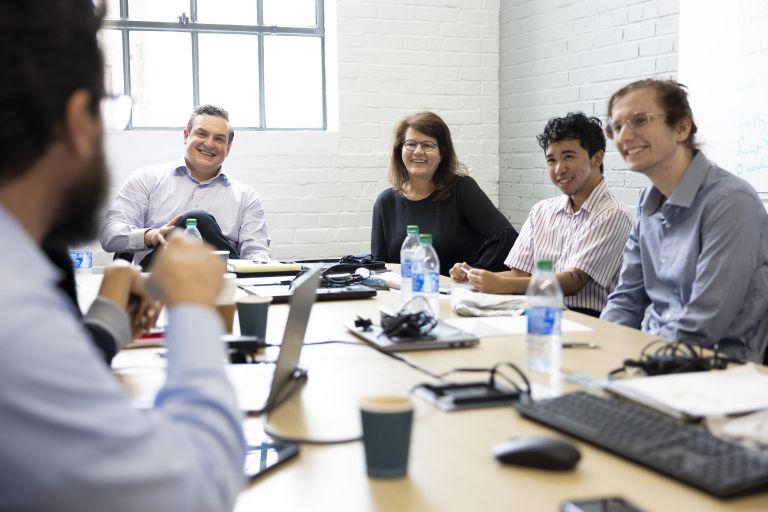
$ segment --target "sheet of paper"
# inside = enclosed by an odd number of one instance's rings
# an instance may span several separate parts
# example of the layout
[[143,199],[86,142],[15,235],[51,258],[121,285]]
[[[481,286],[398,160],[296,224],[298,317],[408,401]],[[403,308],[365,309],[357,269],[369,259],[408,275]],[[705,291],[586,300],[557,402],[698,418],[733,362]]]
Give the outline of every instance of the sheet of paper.
[[768,374],[759,371],[752,363],[722,371],[697,372],[647,377],[612,381],[607,389],[673,415],[683,415],[695,418],[718,415],[736,414],[768,409],[768,394],[764,392],[768,387]]
[[[526,334],[527,330],[527,318],[524,316],[499,316],[495,317],[476,317],[456,318],[446,319],[445,322],[467,332],[474,334],[479,337],[484,337],[518,335]],[[591,327],[563,318],[561,326],[561,333],[592,331]]]

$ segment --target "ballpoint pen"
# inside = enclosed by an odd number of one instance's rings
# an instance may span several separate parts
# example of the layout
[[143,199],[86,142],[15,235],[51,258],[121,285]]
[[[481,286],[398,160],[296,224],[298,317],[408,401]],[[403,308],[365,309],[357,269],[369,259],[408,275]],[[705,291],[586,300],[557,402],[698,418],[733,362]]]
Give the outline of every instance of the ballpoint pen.
[[599,343],[592,341],[585,341],[581,342],[577,341],[575,342],[563,342],[562,345],[563,348],[582,348],[595,349],[600,347]]

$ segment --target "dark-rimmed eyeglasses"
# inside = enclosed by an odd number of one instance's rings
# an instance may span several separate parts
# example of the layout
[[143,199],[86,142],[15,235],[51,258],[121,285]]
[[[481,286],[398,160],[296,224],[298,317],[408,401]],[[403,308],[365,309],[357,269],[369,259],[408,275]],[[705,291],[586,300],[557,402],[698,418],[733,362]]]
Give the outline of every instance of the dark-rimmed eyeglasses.
[[424,152],[432,152],[438,149],[438,144],[427,141],[420,142],[411,140],[406,140],[403,144],[403,148],[407,151],[412,152],[416,150],[420,145]]
[[612,139],[620,134],[625,125],[629,125],[633,131],[638,131],[642,130],[654,119],[658,117],[665,118],[666,114],[648,113],[639,112],[634,114],[624,121],[615,121],[607,123],[605,130],[606,136],[610,139]]

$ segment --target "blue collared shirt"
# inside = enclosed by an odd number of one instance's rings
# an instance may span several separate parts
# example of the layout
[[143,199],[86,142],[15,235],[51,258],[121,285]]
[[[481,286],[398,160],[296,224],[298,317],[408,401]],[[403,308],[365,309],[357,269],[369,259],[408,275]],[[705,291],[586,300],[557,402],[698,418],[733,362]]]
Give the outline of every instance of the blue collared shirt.
[[245,450],[240,413],[223,367],[222,324],[215,310],[193,305],[178,306],[169,310],[167,381],[157,397],[153,410],[137,411],[96,350],[76,314],[73,303],[56,287],[59,273],[11,215],[0,204],[0,246],[7,248],[0,255],[0,416],[3,425],[0,440],[0,510],[32,510],[125,511],[148,510],[231,510],[243,482],[242,471]]
[[112,252],[135,251],[134,261],[139,262],[150,251],[144,243],[144,234],[147,230],[162,227],[177,215],[195,209],[204,210],[215,218],[226,238],[237,248],[242,259],[269,260],[269,239],[264,208],[261,200],[252,187],[233,178],[223,167],[215,177],[201,182],[192,177],[183,157],[174,162],[144,167],[132,174],[120,190],[113,204],[106,214],[101,234],[101,244],[106,251]]
[[699,151],[695,156],[677,187],[667,200],[653,185],[643,192],[637,211],[637,218],[624,251],[624,260],[618,285],[601,315],[601,319],[640,328],[647,306],[651,304],[648,321],[642,329],[668,339],[695,342],[710,346],[725,337],[737,338],[746,343],[746,352],[730,347],[733,355],[742,355],[754,361],[761,361],[768,339],[768,216],[757,194],[747,182],[712,163]]

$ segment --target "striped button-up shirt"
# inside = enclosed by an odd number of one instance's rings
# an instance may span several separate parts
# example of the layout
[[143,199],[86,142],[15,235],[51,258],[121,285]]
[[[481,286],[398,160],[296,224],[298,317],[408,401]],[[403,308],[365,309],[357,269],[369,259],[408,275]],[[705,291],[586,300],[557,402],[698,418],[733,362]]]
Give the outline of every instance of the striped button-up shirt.
[[622,260],[622,251],[627,240],[632,226],[632,214],[609,190],[604,178],[577,211],[573,211],[569,197],[564,195],[544,200],[534,205],[520,232],[519,236],[504,264],[509,267],[533,274],[537,260],[544,259],[552,260],[555,273],[577,268],[587,274],[591,279],[577,294],[563,298],[567,307],[584,308],[600,311],[605,306],[608,295],[616,285]]
[[222,168],[216,176],[207,181],[199,181],[192,177],[183,158],[175,162],[144,167],[132,174],[120,190],[112,206],[107,212],[101,235],[101,242],[104,249],[111,252],[133,251],[137,253],[133,260],[139,262],[149,251],[144,242],[144,234],[147,230],[163,226],[178,214],[197,209],[204,210],[215,218],[224,236],[237,248],[241,258],[250,259],[269,259],[269,240],[263,204],[253,188],[233,178]]

